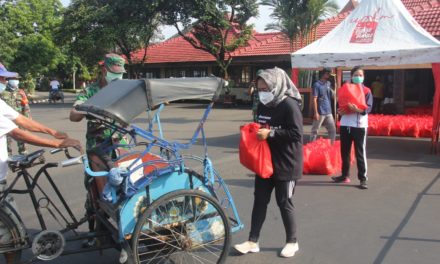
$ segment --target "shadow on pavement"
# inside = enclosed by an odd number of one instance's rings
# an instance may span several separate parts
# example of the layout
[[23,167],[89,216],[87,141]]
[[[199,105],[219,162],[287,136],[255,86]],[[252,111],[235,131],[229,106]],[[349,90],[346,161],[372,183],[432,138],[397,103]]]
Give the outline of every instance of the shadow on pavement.
[[297,185],[300,186],[304,186],[323,187],[330,187],[328,186],[337,187],[345,187],[358,188],[358,184],[355,183],[359,180],[353,180],[353,183],[347,184],[335,183],[330,179],[327,181],[309,181],[299,180]]
[[407,167],[408,168],[413,168],[418,167],[425,168],[440,169],[440,163],[436,162],[420,162],[416,163],[412,163],[395,165],[390,165],[390,167],[403,168]]
[[380,159],[389,160],[410,161],[414,161],[424,156],[430,154],[430,141],[424,139],[406,138],[382,137],[369,137],[367,140],[367,155],[368,159]]
[[402,231],[409,222],[411,218],[414,214],[417,208],[424,196],[429,195],[428,191],[429,191],[440,178],[440,172],[425,188],[422,192],[417,195],[417,197],[411,206],[409,210],[396,229],[389,238],[384,236],[380,238],[388,240],[384,246],[381,250],[376,258],[373,263],[376,264],[381,264],[384,260],[396,241],[399,240],[410,240],[419,241],[436,242],[440,242],[440,240],[414,238],[400,237]]

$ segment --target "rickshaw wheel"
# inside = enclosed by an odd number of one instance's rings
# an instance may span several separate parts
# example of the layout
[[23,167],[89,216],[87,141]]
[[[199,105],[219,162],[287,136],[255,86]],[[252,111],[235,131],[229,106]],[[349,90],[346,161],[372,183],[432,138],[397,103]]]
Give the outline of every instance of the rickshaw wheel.
[[[18,228],[14,222],[4,211],[0,209],[0,228],[4,233],[0,234],[0,251],[21,247],[20,241],[22,241],[22,239]],[[5,253],[0,255],[0,259],[4,257],[2,255],[6,258],[12,258],[12,263],[20,263],[21,255],[23,250],[17,250],[12,252],[13,256],[6,257]],[[11,237],[10,238],[10,242],[5,243],[5,241],[1,241],[2,237],[3,239],[7,236]]]
[[230,226],[229,221],[224,211],[217,201],[209,195],[202,191],[194,190],[180,190],[166,194],[151,204],[138,220],[133,234],[132,245],[135,263],[224,263],[229,253],[230,241]]

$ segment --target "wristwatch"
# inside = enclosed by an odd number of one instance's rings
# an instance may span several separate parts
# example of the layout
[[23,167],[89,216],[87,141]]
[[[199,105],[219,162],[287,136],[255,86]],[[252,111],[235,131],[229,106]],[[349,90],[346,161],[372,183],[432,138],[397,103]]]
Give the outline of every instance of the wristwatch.
[[275,135],[275,130],[274,129],[270,129],[269,136],[271,138],[273,138]]

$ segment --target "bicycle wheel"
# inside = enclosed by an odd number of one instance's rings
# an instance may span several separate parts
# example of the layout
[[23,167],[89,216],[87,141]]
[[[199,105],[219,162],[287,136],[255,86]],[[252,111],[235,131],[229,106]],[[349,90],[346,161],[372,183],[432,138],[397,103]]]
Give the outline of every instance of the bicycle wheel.
[[230,243],[230,225],[227,217],[224,211],[215,199],[201,191],[195,190],[179,190],[165,195],[160,198],[151,204],[138,220],[132,241],[133,255],[137,264],[146,263],[186,263],[223,263],[228,255]]
[[[7,212],[0,208],[0,250],[3,254],[2,255],[13,263],[18,263],[20,262],[22,250],[13,250],[21,247],[21,243],[22,239],[21,234],[18,227]],[[9,253],[3,253],[7,251]]]

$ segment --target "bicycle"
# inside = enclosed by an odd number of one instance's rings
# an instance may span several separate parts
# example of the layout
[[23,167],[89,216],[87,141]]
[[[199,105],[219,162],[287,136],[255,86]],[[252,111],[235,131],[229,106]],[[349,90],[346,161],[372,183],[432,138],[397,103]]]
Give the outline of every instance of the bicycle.
[[[72,158],[68,151],[64,151],[69,160],[62,162],[62,166],[83,164],[85,172],[92,177],[106,177],[110,181],[115,174],[121,182],[109,187],[109,199],[96,199],[95,215],[86,215],[81,220],[76,219],[47,170],[58,165],[57,163],[44,163],[43,149],[25,156],[17,156],[9,162],[11,169],[19,173],[0,198],[0,211],[7,213],[0,214],[0,219],[7,227],[11,238],[6,245],[0,246],[0,253],[15,252],[17,262],[23,249],[32,248],[33,256],[28,262],[38,259],[51,260],[63,255],[116,247],[127,255],[119,261],[127,263],[161,263],[165,261],[173,263],[187,263],[192,261],[204,263],[224,263],[229,251],[231,233],[241,230],[243,226],[238,216],[238,212],[226,185],[213,166],[207,154],[207,145],[203,126],[224,82],[216,78],[189,78],[180,80],[121,80],[112,82],[105,90],[109,95],[114,91],[117,96],[102,96],[100,93],[76,109],[94,117],[103,125],[119,133],[130,136],[132,140],[126,145],[114,146],[129,148],[129,152],[114,161],[117,166],[109,171],[91,171],[87,155]],[[163,108],[163,101],[179,100],[183,98],[199,98],[211,101],[204,113],[190,142],[186,144],[166,141],[163,137],[159,115]],[[30,237],[17,212],[3,200],[10,193],[24,194],[29,193],[42,230],[34,238]],[[64,216],[38,184],[38,179],[44,174],[68,215]],[[132,119],[146,109],[153,109],[159,106],[147,130],[134,125],[128,126]],[[48,230],[41,212],[42,208],[48,209],[50,215],[57,219],[50,206],[60,215],[65,224],[61,230]],[[67,242],[81,240],[86,238],[98,238],[101,242],[96,247],[68,251],[64,249]],[[196,141],[201,133],[206,156],[182,155],[181,150],[190,148]],[[75,230],[82,224],[89,221],[91,217],[95,217],[98,229],[94,232],[79,235]],[[186,162],[191,160],[201,163],[202,172],[198,172],[186,166]],[[13,190],[19,178],[24,178],[27,190]],[[37,164],[45,164],[32,176],[28,173],[27,169]],[[37,200],[34,191],[37,187],[44,196]],[[158,124],[159,136],[153,134],[153,123]],[[68,231],[74,232],[72,236],[65,236]],[[177,84],[179,92],[172,90]],[[145,141],[137,141],[138,137]],[[140,147],[140,151],[133,150]]]

